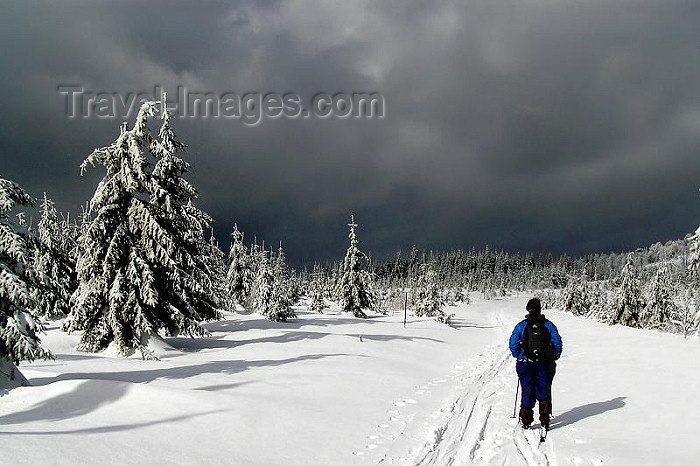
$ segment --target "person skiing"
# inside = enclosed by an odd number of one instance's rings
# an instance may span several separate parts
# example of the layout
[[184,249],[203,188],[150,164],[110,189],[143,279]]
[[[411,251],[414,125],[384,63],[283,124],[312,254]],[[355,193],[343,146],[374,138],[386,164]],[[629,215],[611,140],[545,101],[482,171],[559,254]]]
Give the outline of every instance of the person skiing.
[[516,325],[509,340],[510,351],[517,360],[516,365],[516,370],[522,390],[521,407],[519,417],[524,428],[529,428],[534,419],[533,411],[536,399],[539,403],[539,418],[541,425],[545,430],[549,428],[549,423],[552,410],[551,385],[556,371],[556,361],[561,355],[563,347],[561,337],[556,326],[541,313],[541,304],[539,299],[533,298],[528,301],[526,307],[528,314],[525,319]]

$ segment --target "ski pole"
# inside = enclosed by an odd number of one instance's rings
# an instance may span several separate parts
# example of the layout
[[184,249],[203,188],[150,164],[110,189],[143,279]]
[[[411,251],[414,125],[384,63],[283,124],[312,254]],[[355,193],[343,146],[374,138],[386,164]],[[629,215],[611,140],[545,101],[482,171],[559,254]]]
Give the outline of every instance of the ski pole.
[[520,386],[520,382],[518,379],[518,382],[516,390],[514,405],[513,414],[511,418],[515,418],[516,416],[517,403]]

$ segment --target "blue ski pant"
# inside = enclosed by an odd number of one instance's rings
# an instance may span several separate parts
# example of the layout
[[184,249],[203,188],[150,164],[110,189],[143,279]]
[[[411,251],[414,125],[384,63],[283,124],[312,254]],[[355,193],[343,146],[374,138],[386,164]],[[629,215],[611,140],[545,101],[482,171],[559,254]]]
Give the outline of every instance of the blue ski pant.
[[536,362],[522,361],[517,361],[516,366],[516,371],[520,381],[522,394],[521,403],[521,408],[534,408],[536,401],[551,401],[551,386],[556,370],[556,363],[553,361],[540,361]]

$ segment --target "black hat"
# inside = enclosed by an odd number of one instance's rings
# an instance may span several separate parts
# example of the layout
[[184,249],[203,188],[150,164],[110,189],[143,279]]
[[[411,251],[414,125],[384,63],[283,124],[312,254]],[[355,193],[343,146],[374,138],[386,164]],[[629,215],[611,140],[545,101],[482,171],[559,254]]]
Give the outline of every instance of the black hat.
[[526,306],[526,310],[531,311],[540,312],[541,310],[541,303],[539,299],[537,298],[533,298],[528,301]]

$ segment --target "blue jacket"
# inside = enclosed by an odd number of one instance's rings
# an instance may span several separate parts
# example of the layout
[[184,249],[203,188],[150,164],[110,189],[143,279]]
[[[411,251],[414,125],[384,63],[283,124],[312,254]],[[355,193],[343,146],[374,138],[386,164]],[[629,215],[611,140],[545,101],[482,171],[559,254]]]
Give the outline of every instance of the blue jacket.
[[[517,324],[514,329],[509,341],[510,350],[513,356],[519,361],[527,361],[524,348],[522,346],[528,321],[526,319]],[[555,350],[555,360],[559,358],[561,355],[563,347],[561,336],[559,335],[557,327],[551,321],[546,321],[545,326],[549,331],[552,343]]]

